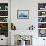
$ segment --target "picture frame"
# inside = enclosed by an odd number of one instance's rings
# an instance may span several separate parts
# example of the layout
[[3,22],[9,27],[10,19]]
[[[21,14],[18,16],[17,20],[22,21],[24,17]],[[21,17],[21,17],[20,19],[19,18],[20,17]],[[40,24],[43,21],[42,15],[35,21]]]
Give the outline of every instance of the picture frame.
[[17,10],[17,19],[29,19],[29,10]]

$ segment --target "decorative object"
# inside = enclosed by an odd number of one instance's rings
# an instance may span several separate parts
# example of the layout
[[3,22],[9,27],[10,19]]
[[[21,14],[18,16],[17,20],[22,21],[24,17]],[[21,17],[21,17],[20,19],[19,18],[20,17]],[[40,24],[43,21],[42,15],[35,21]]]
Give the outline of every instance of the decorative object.
[[25,40],[29,38],[29,36],[25,35],[20,35],[20,38],[23,40]]
[[20,19],[29,19],[29,10],[17,10],[17,18]]
[[46,28],[46,23],[38,23],[38,28]]
[[29,30],[34,30],[35,27],[32,25],[30,27],[29,25]]
[[0,16],[8,16],[8,11],[0,11]]
[[0,17],[0,22],[9,22],[7,21],[8,17]]
[[38,17],[38,22],[46,22],[46,17]]
[[46,10],[46,3],[38,3],[38,10]]
[[8,37],[8,23],[0,23],[0,35],[5,35],[5,37]]
[[46,29],[39,29],[39,37],[46,37]]
[[15,27],[13,23],[11,23],[11,30],[16,30],[16,25]]
[[5,10],[8,10],[8,6],[5,6]]

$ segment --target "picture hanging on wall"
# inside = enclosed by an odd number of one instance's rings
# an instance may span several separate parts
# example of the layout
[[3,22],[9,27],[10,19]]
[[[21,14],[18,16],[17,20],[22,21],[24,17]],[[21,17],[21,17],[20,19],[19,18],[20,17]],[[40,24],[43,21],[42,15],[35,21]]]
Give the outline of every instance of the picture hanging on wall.
[[17,19],[29,19],[29,10],[17,10]]

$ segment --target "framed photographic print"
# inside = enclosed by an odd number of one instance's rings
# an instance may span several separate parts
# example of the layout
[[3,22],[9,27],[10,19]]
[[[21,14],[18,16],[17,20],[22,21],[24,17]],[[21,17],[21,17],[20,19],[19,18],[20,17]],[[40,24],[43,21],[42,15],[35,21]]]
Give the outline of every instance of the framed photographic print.
[[17,10],[17,18],[20,19],[29,19],[29,10]]

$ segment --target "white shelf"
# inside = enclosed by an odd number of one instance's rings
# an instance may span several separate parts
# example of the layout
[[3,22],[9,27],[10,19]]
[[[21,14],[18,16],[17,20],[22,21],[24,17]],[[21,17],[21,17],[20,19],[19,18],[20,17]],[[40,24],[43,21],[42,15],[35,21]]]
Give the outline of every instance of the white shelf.
[[37,28],[40,29],[46,29],[46,28]]
[[37,10],[40,11],[46,11],[46,9],[44,10]]
[[0,10],[1,11],[9,11],[7,10]]
[[0,22],[1,23],[9,23],[7,22]]
[[46,17],[46,15],[42,15],[44,16],[37,16],[40,17]]
[[9,17],[7,16],[0,16],[1,17]]
[[46,22],[37,22],[40,23],[46,23]]

